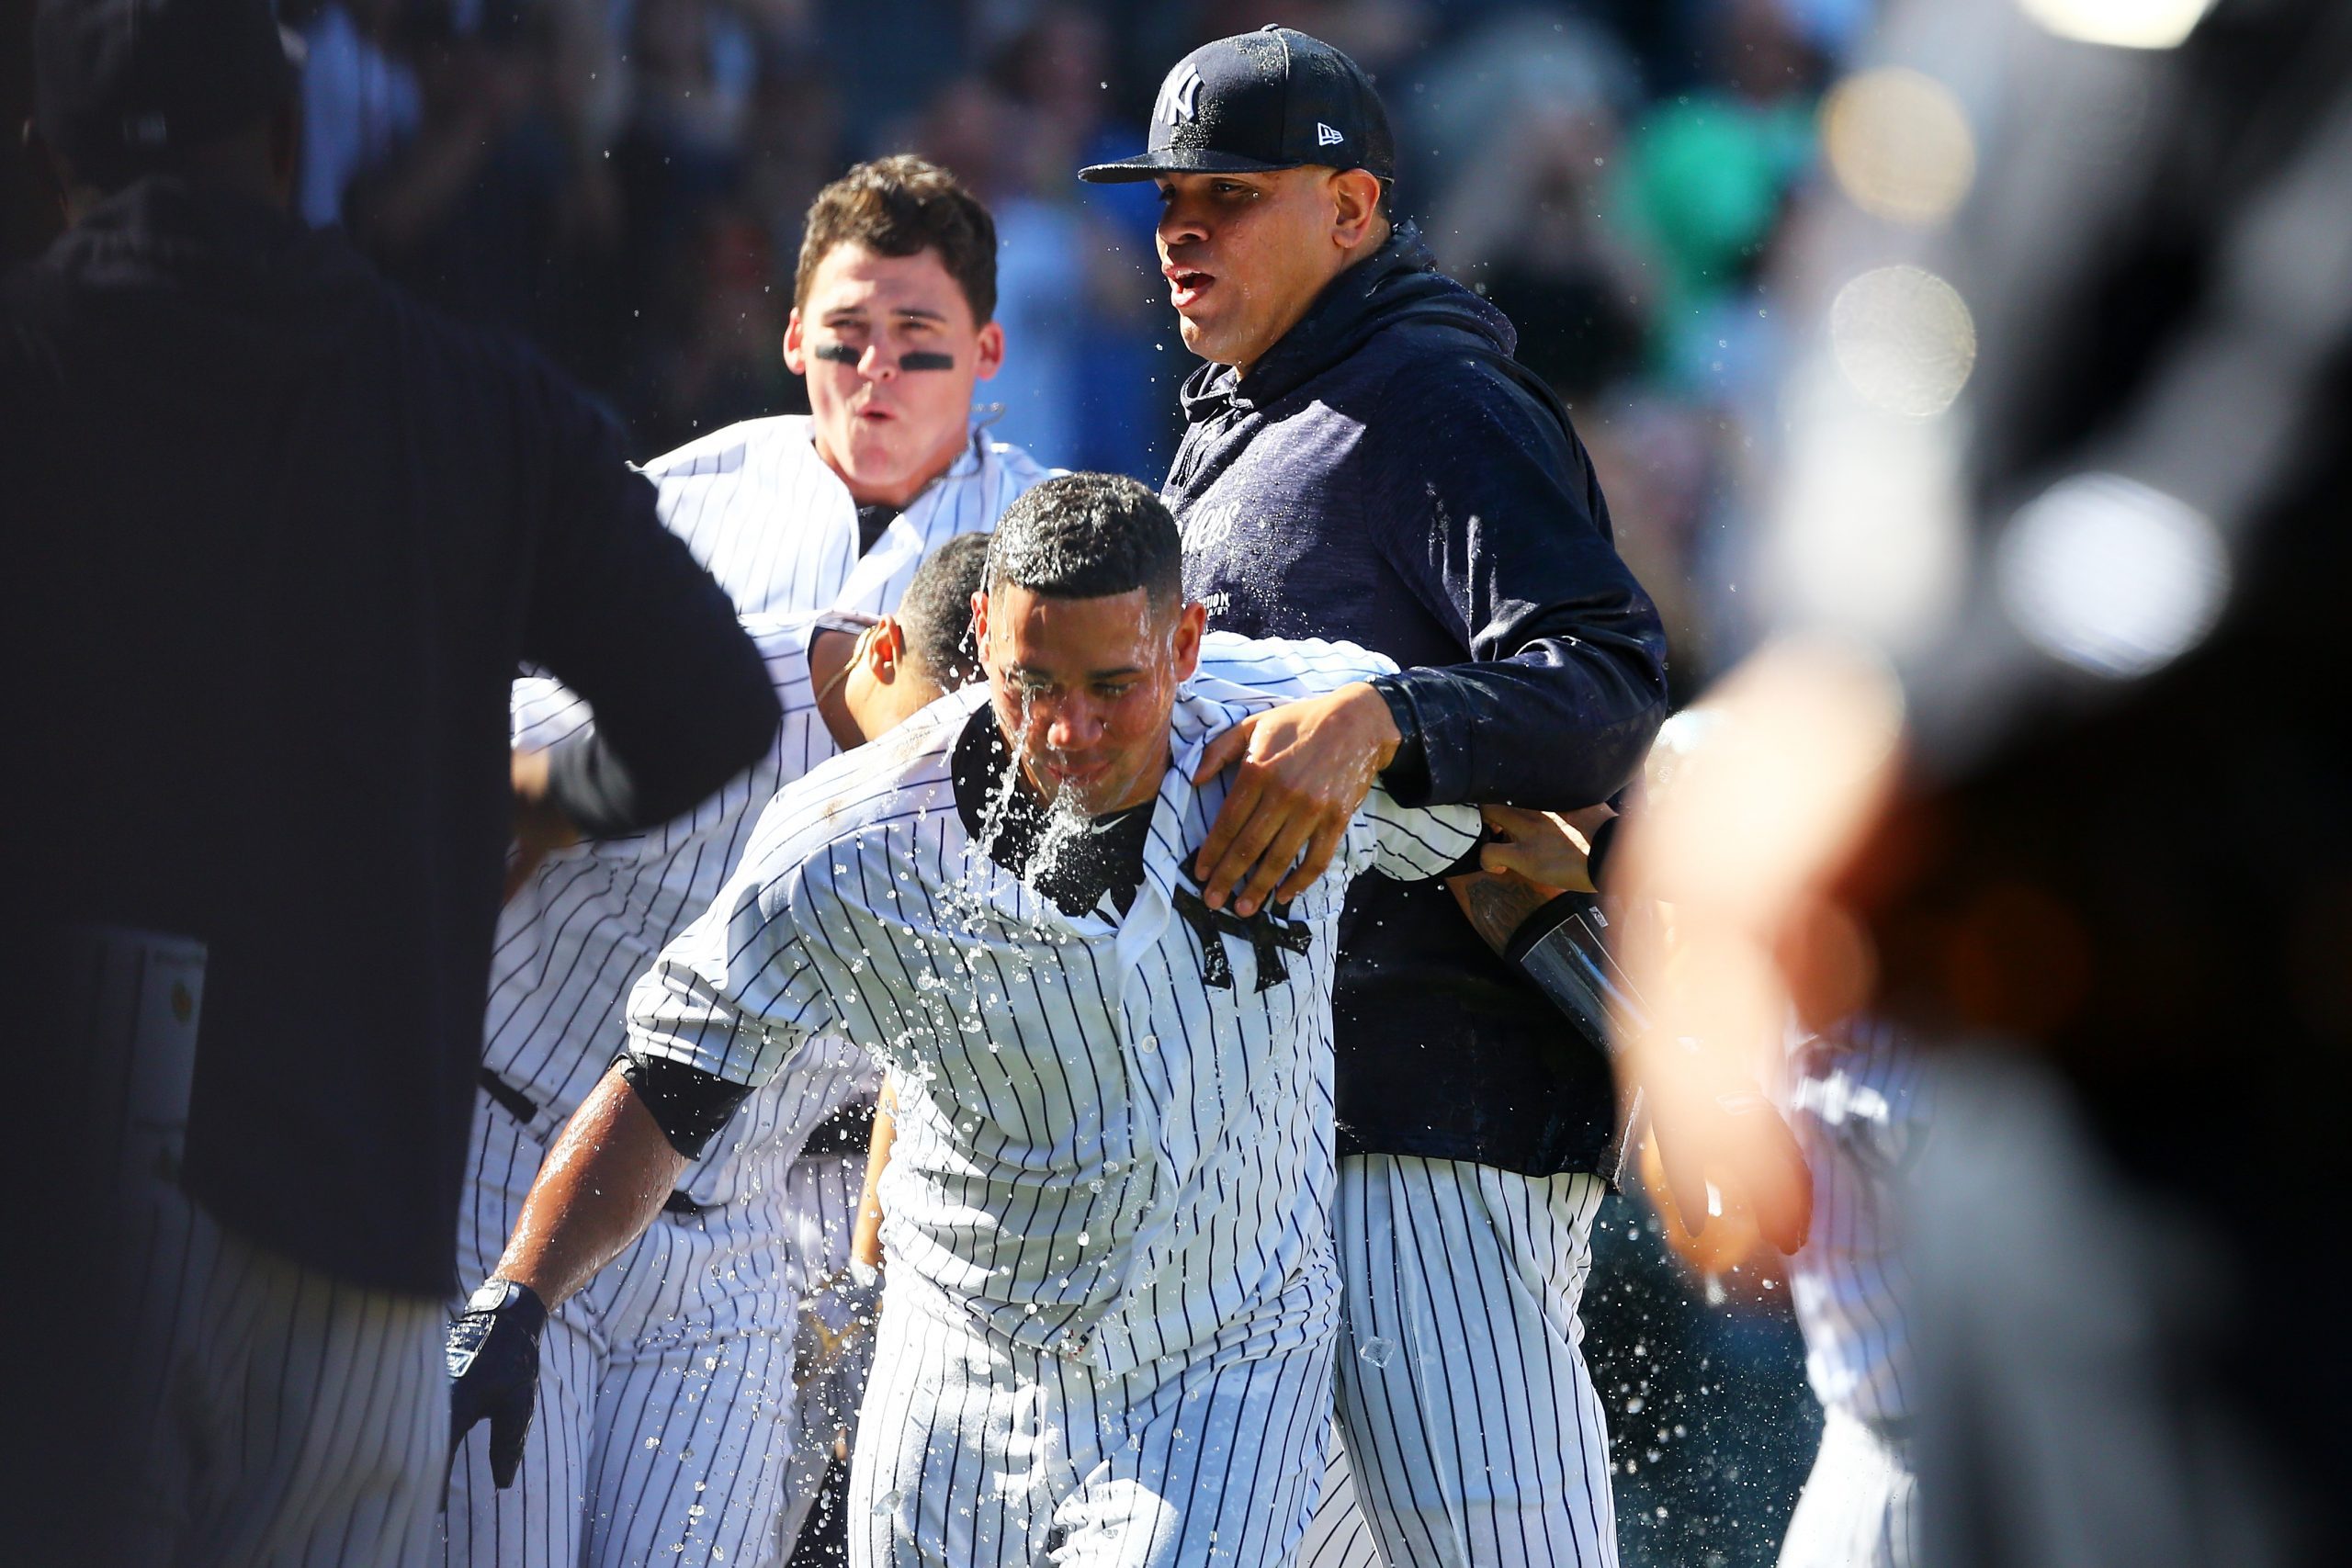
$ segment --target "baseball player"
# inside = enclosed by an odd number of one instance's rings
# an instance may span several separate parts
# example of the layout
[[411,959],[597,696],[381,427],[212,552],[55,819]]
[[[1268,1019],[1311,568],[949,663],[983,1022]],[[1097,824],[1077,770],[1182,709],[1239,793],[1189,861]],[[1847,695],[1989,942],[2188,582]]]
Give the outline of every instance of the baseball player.
[[[1783,1541],[1781,1568],[1908,1568],[1919,1561],[1919,1527],[1908,1438],[1911,1375],[1903,1298],[1908,1287],[1898,1245],[1904,1181],[1921,1152],[1933,1085],[1924,1057],[1905,1037],[1883,1021],[1857,1016],[1816,1032],[1792,1027],[1789,1048],[1768,1065],[1765,1088],[1781,1111],[1809,1178],[1811,1210],[1801,1245],[1786,1261],[1792,1303],[1806,1344],[1808,1378],[1826,1414],[1821,1446]],[[1575,823],[1589,852],[1567,836],[1538,832],[1538,813],[1489,807],[1487,824],[1501,837],[1481,858],[1545,884],[1592,892],[1606,886],[1618,821],[1583,812]],[[1694,1237],[1682,1218],[1696,1210],[1659,1171],[1651,1183],[1671,1246],[1708,1274],[1720,1274],[1756,1250],[1760,1240],[1785,1247],[1790,1241],[1739,1224],[1709,1224]],[[1644,770],[1650,798],[1674,786],[1678,771],[1720,719],[1706,707],[1679,713],[1662,727]],[[1723,1184],[1727,1212],[1752,1194],[1737,1189],[1738,1161],[1718,1151],[1709,1157],[1706,1180]]]
[[[831,1265],[808,1232],[832,1223],[845,1234],[854,1194],[826,1201],[824,1156],[796,1172],[796,1155],[830,1120],[870,1103],[873,1071],[861,1054],[833,1043],[814,1051],[808,1070],[753,1099],[725,1139],[677,1183],[652,1234],[547,1325],[540,1417],[528,1432],[491,1432],[461,1445],[451,1473],[447,1560],[465,1563],[759,1562],[773,1546],[779,1509],[793,1513],[788,1468],[800,1435],[791,1347],[802,1293]],[[922,564],[897,617],[862,624],[840,615],[746,617],[782,703],[785,720],[768,754],[692,814],[645,834],[559,854],[537,867],[502,916],[467,1201],[460,1216],[460,1269],[486,1277],[504,1245],[551,1136],[591,1089],[619,1046],[625,991],[667,939],[716,895],[762,806],[813,766],[899,723],[971,673],[966,638],[986,536],[959,535]],[[515,745],[527,750],[559,744],[590,725],[586,707],[556,682],[534,679],[515,690]]]
[[645,465],[660,490],[662,517],[745,614],[793,614],[831,607],[880,615],[897,603],[917,564],[945,537],[989,527],[1005,506],[1046,472],[1017,448],[988,441],[972,416],[975,383],[994,377],[1003,359],[1004,333],[996,321],[996,229],[988,209],[943,168],[906,154],[858,164],[820,191],[808,211],[783,350],[786,366],[805,380],[812,413],[741,421]]
[[1806,1246],[1789,1261],[1790,1299],[1805,1341],[1807,1379],[1826,1411],[1821,1446],[1791,1521],[1780,1558],[1781,1568],[1912,1568],[1923,1559],[1909,1429],[1913,1396],[1905,1299],[1910,1288],[1900,1248],[1905,1183],[1924,1147],[1933,1100],[1933,1078],[1925,1056],[1908,1037],[1886,1021],[1862,1016],[1801,1041],[1789,1052],[1778,1094],[1814,1174],[1815,1210]]
[[[1572,810],[1608,798],[1630,777],[1665,711],[1665,638],[1653,605],[1613,551],[1605,503],[1565,408],[1511,356],[1516,334],[1498,310],[1435,269],[1415,231],[1391,215],[1399,162],[1385,110],[1366,73],[1342,52],[1294,28],[1271,28],[1203,44],[1168,73],[1142,153],[1080,171],[1090,181],[1153,181],[1162,198],[1158,250],[1186,346],[1205,360],[1182,388],[1186,431],[1163,491],[1184,529],[1185,586],[1218,627],[1249,636],[1324,635],[1379,650],[1404,669],[1238,725],[1216,760],[1238,762],[1236,784],[1196,868],[1245,917],[1311,876],[1375,772],[1407,802],[1506,801]],[[1581,1355],[1579,1305],[1616,1102],[1606,1056],[1561,1045],[1561,1021],[1541,995],[1485,946],[1443,889],[1367,881],[1350,895],[1336,994],[1340,1177],[1337,1220],[1351,1344],[1338,1360],[1348,1458],[1388,1562],[1415,1568],[1615,1562],[1603,1412]]]
[[[945,541],[982,528],[1045,471],[1017,449],[985,440],[971,421],[973,388],[1001,363],[992,219],[946,171],[910,156],[858,164],[819,194],[808,217],[784,354],[807,384],[812,413],[739,423],[648,464],[662,517],[748,616],[782,615],[806,634],[806,614],[829,607],[877,615],[897,608],[919,564]],[[628,847],[650,863],[612,855],[552,867],[501,930],[466,1227],[484,1272],[503,1245],[544,1146],[530,1140],[488,1147],[519,1110],[542,1136],[563,1124],[611,1058],[625,984],[718,889],[774,779]],[[642,1271],[600,1284],[600,1363],[610,1371],[631,1321],[672,1348],[753,1321],[777,1325],[786,1340],[745,1340],[764,1360],[700,1369],[707,1389],[677,1378],[609,1394],[593,1415],[596,1453],[642,1466],[684,1400],[724,1410],[732,1377],[746,1412],[789,1388],[788,1343],[797,1289],[834,1277],[844,1261],[872,1096],[864,1059],[849,1055],[841,1073],[808,1078],[804,1100],[764,1097],[738,1132],[739,1161],[678,1195],[673,1220],[696,1223],[696,1202],[723,1210],[728,1247],[792,1263],[772,1280],[773,1302],[731,1295],[726,1309],[688,1314],[673,1292],[630,1293]],[[585,1483],[551,1488],[540,1477],[548,1442],[533,1439],[514,1495],[499,1496],[479,1451],[465,1457],[453,1482],[482,1513],[448,1534],[451,1562],[514,1558],[518,1540],[568,1563],[575,1530],[624,1557],[641,1536],[676,1532],[676,1515],[622,1474],[588,1475],[588,1454],[560,1455],[555,1473]],[[801,1396],[808,1419],[750,1416],[729,1444],[671,1444],[695,1467],[768,1461],[768,1448],[744,1445],[754,1427],[785,1445],[786,1474],[761,1481],[766,1513],[733,1498],[723,1517],[735,1531],[773,1517],[787,1550],[816,1492],[842,1393],[812,1387]],[[557,729],[567,720],[560,692],[537,691],[517,722]],[[830,753],[835,738],[808,722],[809,754],[770,759],[788,779]],[[723,1510],[696,1497],[693,1551],[732,1550],[714,1535]],[[580,1509],[591,1493],[605,1500],[583,1525]],[[806,659],[787,645],[784,678]]]
[[[1197,661],[1203,611],[1180,600],[1176,528],[1158,500],[1130,481],[1079,474],[1041,485],[1001,520],[978,625],[989,689],[944,699],[878,747],[816,772],[769,810],[736,878],[633,993],[629,1048],[551,1155],[493,1285],[559,1301],[650,1218],[674,1173],[751,1086],[794,1062],[809,1032],[835,1027],[888,1061],[900,1094],[895,1148],[883,1185],[888,1286],[850,1491],[854,1561],[899,1563],[1288,1562],[1321,1472],[1338,1294],[1327,1226],[1333,1178],[1329,1041],[1332,943],[1345,882],[1370,869],[1425,877],[1454,868],[1476,840],[1467,809],[1400,810],[1376,789],[1336,851],[1339,872],[1256,919],[1210,908],[1184,868],[1226,788],[1201,762],[1210,739],[1268,700],[1224,684],[1179,689]],[[529,1306],[492,1312],[478,1376],[492,1403],[511,1405],[526,1354]]]

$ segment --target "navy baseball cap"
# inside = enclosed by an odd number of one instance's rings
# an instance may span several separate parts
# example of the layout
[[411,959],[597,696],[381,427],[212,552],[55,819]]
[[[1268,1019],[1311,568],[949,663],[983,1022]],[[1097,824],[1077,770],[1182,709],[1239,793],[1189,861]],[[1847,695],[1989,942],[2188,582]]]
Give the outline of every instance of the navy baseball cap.
[[92,172],[119,169],[173,150],[202,145],[255,123],[277,108],[296,90],[300,44],[279,28],[269,0],[41,0],[35,28],[36,124],[44,141]]
[[1368,76],[1348,55],[1296,29],[1271,25],[1261,31],[1222,39],[1195,50],[1172,68],[1161,85],[1151,118],[1148,151],[1130,159],[1082,168],[1079,177],[1095,184],[1142,181],[1168,173],[1260,172],[1308,165],[1367,169],[1384,181],[1395,178],[1395,144],[1385,113]]

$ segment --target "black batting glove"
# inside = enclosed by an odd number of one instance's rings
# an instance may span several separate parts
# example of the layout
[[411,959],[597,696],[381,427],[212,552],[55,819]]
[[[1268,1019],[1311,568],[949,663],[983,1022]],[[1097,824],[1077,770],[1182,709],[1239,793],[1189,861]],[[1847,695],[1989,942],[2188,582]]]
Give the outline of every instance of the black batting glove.
[[548,1314],[541,1299],[528,1286],[494,1277],[481,1286],[448,1326],[445,1355],[450,1383],[452,1451],[483,1416],[491,1419],[491,1466],[495,1485],[503,1491],[514,1483],[535,1412],[540,1339]]

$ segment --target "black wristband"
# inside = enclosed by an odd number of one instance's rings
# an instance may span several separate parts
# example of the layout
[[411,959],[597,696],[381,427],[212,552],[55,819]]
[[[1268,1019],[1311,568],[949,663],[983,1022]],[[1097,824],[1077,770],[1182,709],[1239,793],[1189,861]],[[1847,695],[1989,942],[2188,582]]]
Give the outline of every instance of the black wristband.
[[548,1314],[544,1301],[531,1287],[495,1273],[478,1287],[467,1303],[463,1313],[502,1315],[521,1325],[521,1331],[536,1340],[542,1331]]
[[1432,787],[1420,721],[1408,689],[1393,676],[1374,676],[1367,682],[1381,695],[1400,735],[1399,746],[1380,776],[1383,785],[1400,805],[1410,807],[1428,805]]
[[1623,816],[1611,816],[1600,823],[1589,836],[1587,866],[1588,878],[1597,892],[1606,892],[1605,869]]
[[674,1150],[690,1160],[701,1157],[713,1137],[725,1127],[752,1090],[752,1086],[734,1083],[689,1065],[624,1051],[614,1063],[640,1101],[652,1115]]

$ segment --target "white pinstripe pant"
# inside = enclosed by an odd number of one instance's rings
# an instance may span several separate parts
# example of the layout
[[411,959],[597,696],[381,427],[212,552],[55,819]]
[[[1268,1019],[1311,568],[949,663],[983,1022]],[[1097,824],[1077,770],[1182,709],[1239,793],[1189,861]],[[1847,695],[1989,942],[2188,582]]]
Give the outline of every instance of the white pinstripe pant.
[[[1617,1559],[1603,1406],[1581,1357],[1578,1304],[1590,1263],[1589,1231],[1605,1187],[1589,1174],[1532,1178],[1466,1162],[1376,1155],[1341,1159],[1335,1223],[1346,1297],[1338,1379],[1339,1412],[1356,1494],[1383,1558],[1394,1568],[1614,1568]],[[1339,1517],[1318,1517],[1314,1532],[1323,1563],[1361,1562]]]
[[197,1055],[206,953],[193,939],[112,927],[77,931],[60,1037],[86,1053],[102,1089],[90,1115],[89,1168],[67,1179],[93,1183],[122,1224],[119,1277],[83,1329],[121,1348],[119,1360],[93,1363],[90,1376],[119,1379],[119,1506],[86,1522],[91,1560],[193,1568],[410,1568],[428,1556],[448,1422],[441,1353],[442,1303],[359,1286],[309,1267],[225,1227],[176,1184]]
[[878,1347],[846,1500],[853,1568],[1154,1568],[1216,1564],[1228,1568],[1286,1568],[1296,1551],[1323,1472],[1332,1346],[1328,1333],[1293,1348],[1251,1342],[1113,1375],[956,1323],[898,1288],[887,1293]]
[[1820,1449],[1796,1504],[1779,1559],[1780,1568],[1912,1568],[1922,1557],[1915,1475],[1905,1456],[1871,1427],[1840,1408],[1826,1411]]
[[1329,1442],[1324,1481],[1297,1557],[1295,1568],[1386,1568],[1369,1522],[1358,1500],[1342,1434],[1335,1421]]
[[119,1528],[130,1537],[119,1561],[197,1568],[332,1568],[423,1564],[429,1555],[449,1423],[441,1354],[443,1303],[358,1287],[306,1267],[224,1228],[176,1188],[159,1188],[143,1206],[130,1388],[137,1392],[140,1454],[119,1520],[94,1521],[94,1534]]
[[[445,1562],[474,1568],[639,1568],[645,1564],[753,1568],[783,1560],[776,1537],[798,1425],[792,1361],[799,1299],[807,1276],[789,1220],[797,1201],[791,1179],[779,1175],[745,1201],[692,1217],[659,1214],[646,1235],[549,1318],[543,1337],[537,1412],[514,1486],[499,1493],[488,1473],[488,1423],[480,1424],[459,1447],[449,1482]],[[545,1153],[541,1144],[485,1095],[477,1109],[473,1177],[459,1224],[460,1278],[478,1280],[493,1268]],[[842,1201],[844,1223],[856,1200],[854,1190]]]

